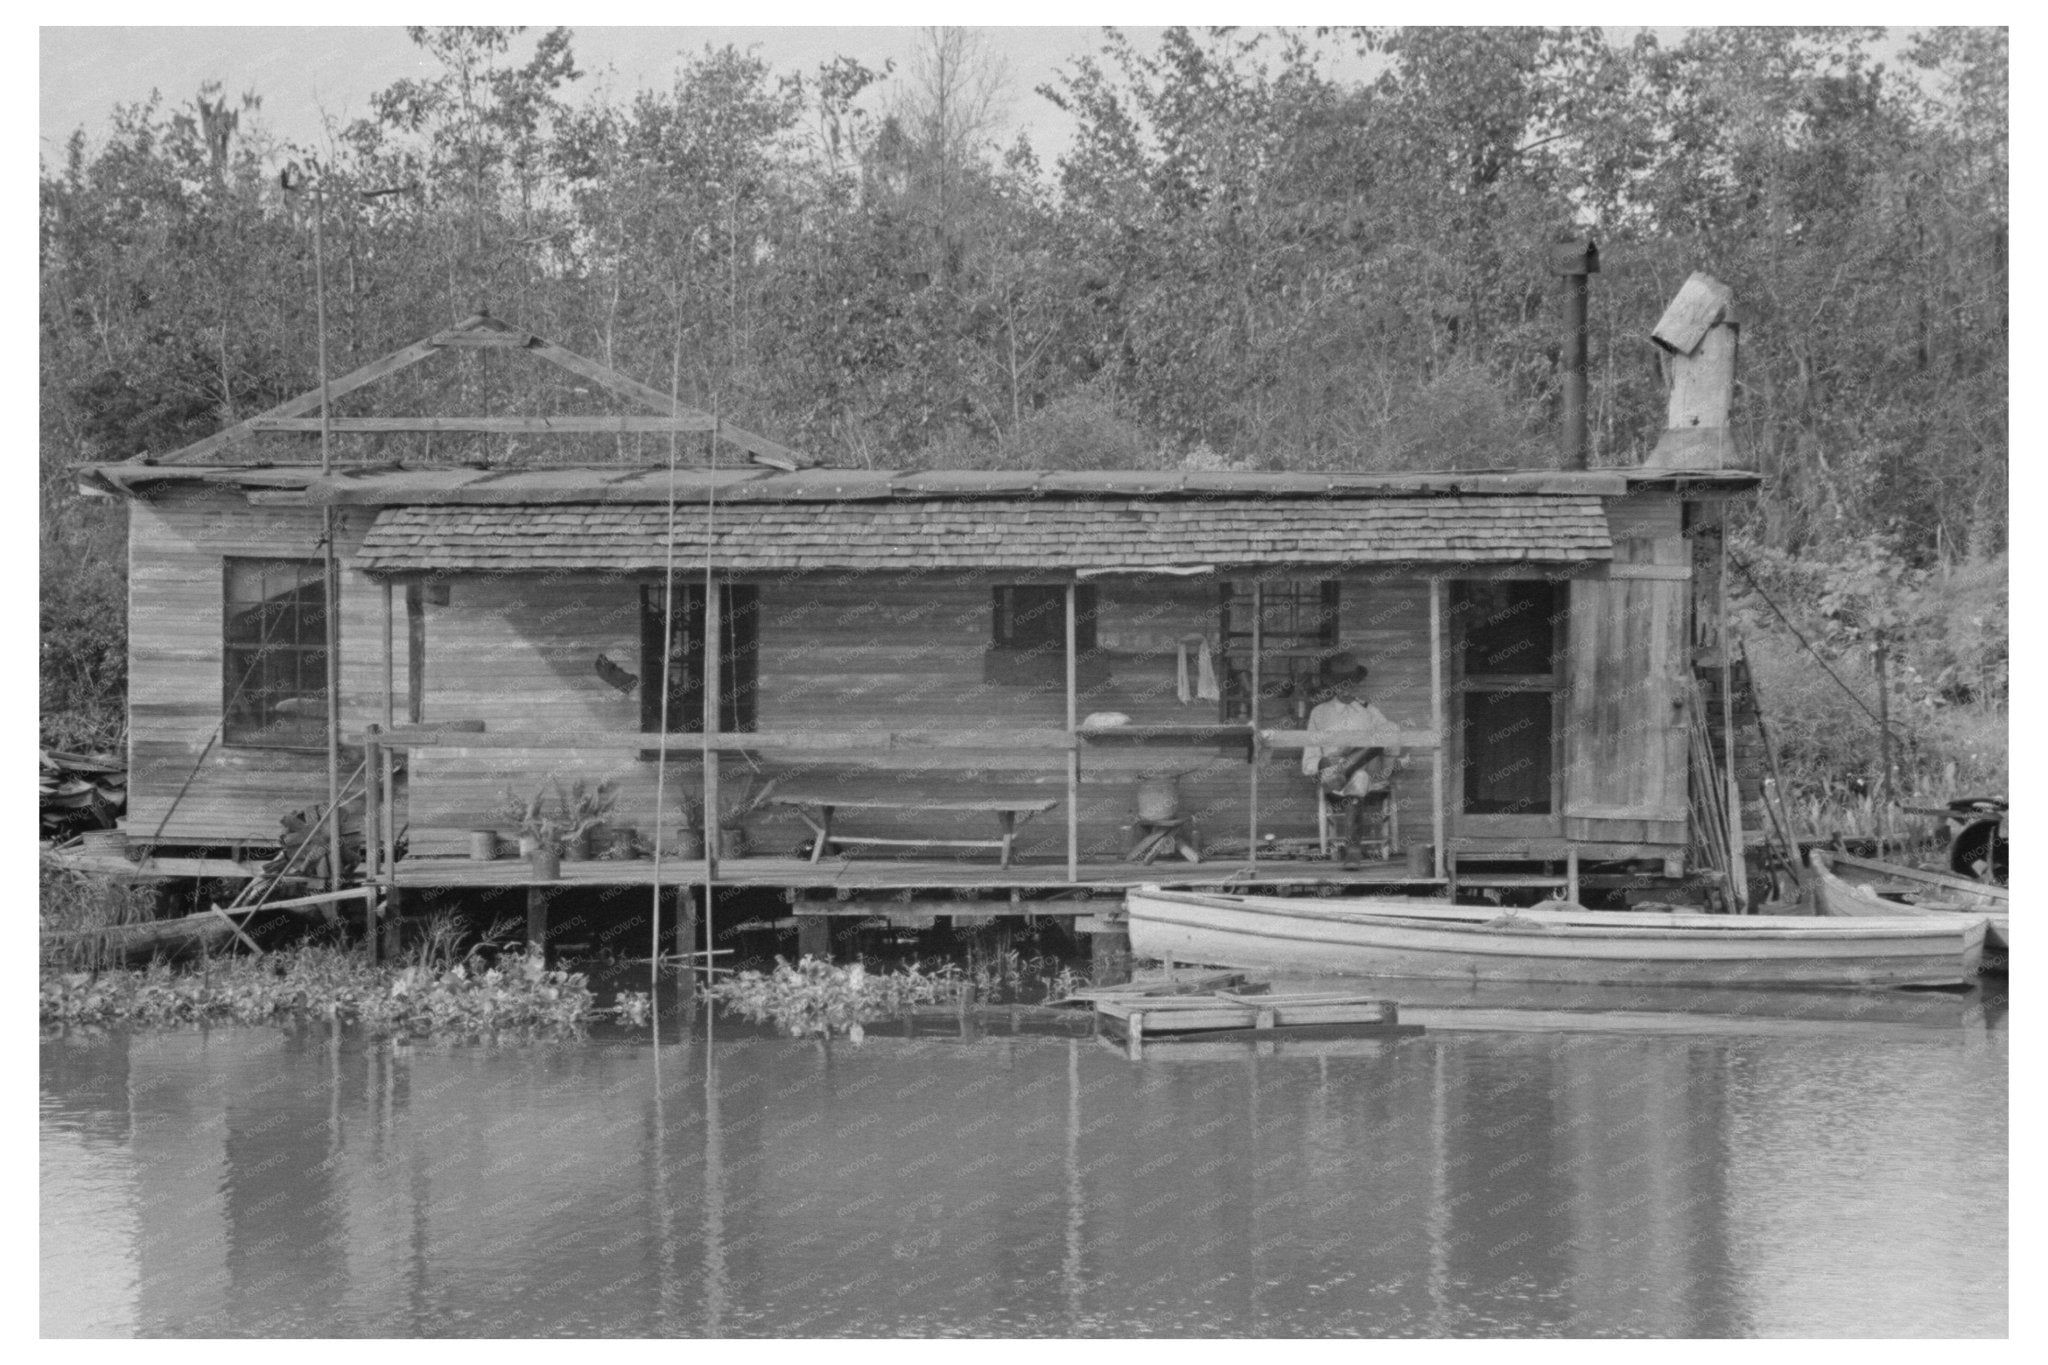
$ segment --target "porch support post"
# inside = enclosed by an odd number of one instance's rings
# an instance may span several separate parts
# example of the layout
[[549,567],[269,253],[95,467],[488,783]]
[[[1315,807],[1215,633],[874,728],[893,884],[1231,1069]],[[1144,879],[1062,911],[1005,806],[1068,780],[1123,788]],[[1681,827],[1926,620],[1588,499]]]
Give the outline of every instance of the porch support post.
[[1446,712],[1444,692],[1444,646],[1443,623],[1444,579],[1438,574],[1429,580],[1431,693],[1432,725],[1437,737],[1432,759],[1432,833],[1434,877],[1445,879],[1447,862],[1446,839]]
[[1248,812],[1248,860],[1251,867],[1256,870],[1259,845],[1259,773],[1261,758],[1259,739],[1263,633],[1263,581],[1255,577],[1252,584],[1251,604],[1252,622],[1248,709],[1250,732],[1249,746],[1250,766]]
[[[364,859],[365,882],[373,884],[379,879],[380,827],[378,772],[383,746],[379,741],[380,727],[373,723],[365,726]],[[379,959],[379,928],[375,911],[376,902],[373,897],[364,900],[364,929],[367,953],[372,964]]]
[[[382,839],[384,849],[382,868],[386,886],[383,930],[389,955],[395,958],[399,950],[398,918],[400,903],[396,874],[395,756],[389,745],[382,745],[378,764],[366,768],[366,784],[381,783],[381,827],[365,831],[366,842]],[[383,584],[384,636],[384,728],[387,732],[395,725],[395,616],[393,583],[387,578]],[[409,635],[409,674],[420,677],[420,663],[412,656],[420,649],[420,634]],[[419,719],[410,710],[408,718]]]
[[539,884],[529,884],[527,888],[526,923],[527,951],[532,954],[538,954],[545,962],[548,918],[548,888]]
[[1078,821],[1079,775],[1077,673],[1077,583],[1069,582],[1066,586],[1065,609],[1065,664],[1066,720],[1069,742],[1067,753],[1067,875],[1070,883],[1078,882]]
[[[708,742],[718,736],[722,708],[721,690],[722,674],[722,583],[715,581],[707,574],[705,587],[703,673],[704,677],[702,731]],[[703,790],[706,833],[705,850],[707,885],[707,918],[709,913],[708,885],[718,875],[719,841],[722,824],[719,802],[721,752],[707,742],[703,757]]]

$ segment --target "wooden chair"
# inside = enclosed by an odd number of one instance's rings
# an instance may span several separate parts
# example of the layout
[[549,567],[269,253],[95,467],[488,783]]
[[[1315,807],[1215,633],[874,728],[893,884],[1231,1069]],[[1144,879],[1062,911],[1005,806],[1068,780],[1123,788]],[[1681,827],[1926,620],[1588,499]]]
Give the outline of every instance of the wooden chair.
[[[1400,851],[1397,799],[1391,781],[1379,800],[1370,803],[1379,809],[1379,834],[1365,838],[1357,852],[1363,858],[1367,848],[1373,848],[1380,860],[1392,860]],[[1326,858],[1330,855],[1331,825],[1333,811],[1328,792],[1317,784],[1317,809],[1320,852]]]

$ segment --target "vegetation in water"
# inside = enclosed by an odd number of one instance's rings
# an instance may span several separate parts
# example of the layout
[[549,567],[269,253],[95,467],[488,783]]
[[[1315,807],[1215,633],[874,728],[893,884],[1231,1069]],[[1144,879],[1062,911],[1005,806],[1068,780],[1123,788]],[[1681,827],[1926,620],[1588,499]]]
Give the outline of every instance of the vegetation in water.
[[507,1030],[574,1031],[601,1014],[583,974],[547,967],[541,959],[513,949],[490,961],[475,955],[453,962],[433,962],[419,955],[400,965],[373,964],[361,951],[314,944],[255,957],[220,958],[189,965],[153,964],[143,970],[87,971],[45,970],[41,980],[40,1017],[45,1024],[159,1027],[216,1022],[279,1023],[323,1018],[378,1034],[479,1034]]
[[887,973],[869,973],[860,962],[843,967],[805,955],[793,966],[779,957],[770,973],[746,971],[710,987],[706,994],[713,1002],[753,1022],[771,1022],[789,1036],[829,1038],[840,1034],[861,1041],[864,1023],[901,1014],[917,1005],[936,1003],[955,994],[958,986],[945,974],[927,974],[915,963]]
[[1058,1000],[1086,983],[1088,979],[1057,959],[1005,951],[989,957],[971,956],[967,964],[948,963],[929,969],[915,960],[877,971],[861,961],[842,966],[804,955],[794,966],[779,957],[770,972],[744,971],[707,989],[711,1001],[753,1022],[773,1022],[783,1033],[797,1037],[848,1036],[859,1042],[868,1022],[896,1017],[922,1006],[967,1007]]

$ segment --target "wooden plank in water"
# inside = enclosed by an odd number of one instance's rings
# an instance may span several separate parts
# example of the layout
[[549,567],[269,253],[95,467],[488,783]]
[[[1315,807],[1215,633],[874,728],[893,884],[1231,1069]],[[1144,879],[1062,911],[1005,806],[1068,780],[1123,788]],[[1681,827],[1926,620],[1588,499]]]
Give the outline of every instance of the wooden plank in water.
[[1213,997],[1165,998],[1141,1000],[1113,999],[1096,1001],[1097,1012],[1106,1019],[1159,1034],[1318,1025],[1382,1025],[1398,1023],[1398,1007],[1386,1000],[1290,1005],[1274,999],[1254,997],[1239,1002]]

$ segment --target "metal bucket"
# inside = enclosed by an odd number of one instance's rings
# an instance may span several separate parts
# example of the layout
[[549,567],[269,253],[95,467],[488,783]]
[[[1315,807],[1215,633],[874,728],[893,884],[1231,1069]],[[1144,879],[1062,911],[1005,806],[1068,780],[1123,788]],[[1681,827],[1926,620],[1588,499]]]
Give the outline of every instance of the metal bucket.
[[469,858],[473,861],[493,861],[497,859],[499,850],[498,833],[494,830],[470,830],[469,839]]
[[1177,778],[1171,777],[1147,778],[1140,782],[1137,789],[1137,818],[1146,821],[1165,821],[1177,818],[1179,811]]

